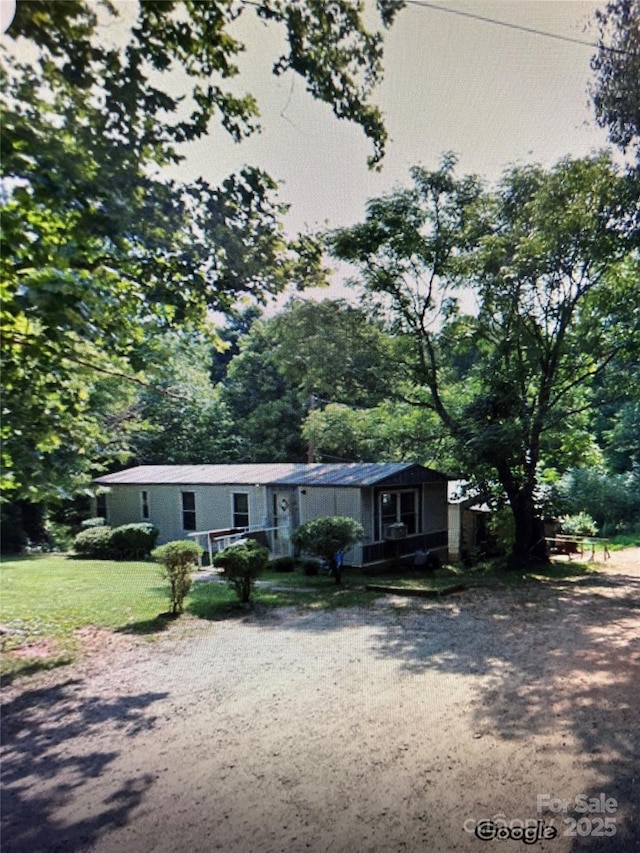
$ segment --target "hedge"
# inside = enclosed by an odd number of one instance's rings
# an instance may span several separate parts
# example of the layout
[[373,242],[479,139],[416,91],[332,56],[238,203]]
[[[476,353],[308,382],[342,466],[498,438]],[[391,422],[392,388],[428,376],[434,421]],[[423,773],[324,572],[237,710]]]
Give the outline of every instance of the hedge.
[[148,557],[155,546],[158,536],[158,530],[152,525],[148,523],[134,523],[113,528],[106,526],[89,527],[78,534],[74,541],[74,549],[79,556],[96,559],[142,559]]

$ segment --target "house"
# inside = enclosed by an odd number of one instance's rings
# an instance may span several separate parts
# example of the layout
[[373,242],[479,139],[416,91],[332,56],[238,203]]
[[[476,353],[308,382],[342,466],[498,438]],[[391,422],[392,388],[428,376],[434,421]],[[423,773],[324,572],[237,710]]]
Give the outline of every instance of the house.
[[437,551],[444,559],[447,551],[447,476],[422,466],[410,463],[286,464],[181,465],[143,465],[100,477],[94,481],[98,488],[96,512],[114,526],[137,521],[149,521],[159,529],[159,543],[194,536],[211,550],[247,532],[263,540],[274,556],[292,555],[291,532],[302,523],[324,516],[349,516],[361,523],[365,531],[363,541],[345,554],[345,564],[361,566],[410,555],[422,550]]

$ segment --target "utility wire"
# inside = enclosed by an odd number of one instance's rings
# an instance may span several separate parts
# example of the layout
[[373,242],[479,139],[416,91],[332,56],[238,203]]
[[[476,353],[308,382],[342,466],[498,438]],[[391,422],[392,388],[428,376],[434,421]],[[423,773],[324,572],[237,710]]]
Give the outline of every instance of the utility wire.
[[499,26],[565,42],[576,44],[614,53],[629,54],[630,51],[572,37],[509,22],[441,5],[423,0],[405,0],[407,5],[435,10]]

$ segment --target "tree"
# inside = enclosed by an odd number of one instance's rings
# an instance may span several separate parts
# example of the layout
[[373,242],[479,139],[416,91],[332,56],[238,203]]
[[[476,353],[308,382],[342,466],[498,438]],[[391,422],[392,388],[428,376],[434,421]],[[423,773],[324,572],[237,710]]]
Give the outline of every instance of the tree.
[[230,362],[240,353],[240,342],[249,332],[252,326],[262,315],[262,310],[258,305],[240,306],[238,311],[230,312],[226,318],[224,324],[216,330],[220,343],[220,348],[216,347],[212,353],[213,362],[211,369],[211,378],[214,385],[221,381],[225,378]]
[[239,354],[230,362],[226,377],[221,384],[221,399],[228,410],[232,421],[235,425],[240,457],[245,461],[266,462],[303,461],[306,457],[306,446],[301,437],[300,427],[306,412],[306,402],[289,384],[281,373],[275,356],[273,342],[270,332],[271,320],[255,322],[246,338],[241,340]]
[[220,388],[214,386],[211,379],[212,345],[202,334],[184,332],[172,333],[148,343],[139,357],[150,366],[145,373],[148,384],[139,388],[133,416],[135,420],[136,428],[129,445],[131,453],[139,464],[192,464],[233,462],[239,459],[238,430],[221,395]]
[[341,556],[345,550],[358,542],[364,534],[363,526],[352,518],[336,516],[332,517],[323,517],[306,522],[294,531],[291,538],[294,547],[304,552],[321,557],[329,562],[331,571],[334,575],[336,584],[341,584],[342,561]]
[[640,5],[637,0],[611,0],[595,13],[595,20],[598,27],[598,51],[592,59],[591,65],[595,73],[595,81],[591,88],[591,93],[599,126],[608,128],[610,140],[624,151],[635,151],[636,157],[640,163]]
[[[477,179],[454,177],[455,158],[447,157],[438,172],[413,169],[413,187],[370,202],[365,223],[329,234],[329,243],[336,257],[358,264],[369,293],[386,307],[395,331],[405,341],[407,376],[414,404],[436,413],[457,446],[462,471],[499,482],[513,514],[515,526],[514,556],[520,561],[543,553],[544,542],[536,517],[536,493],[541,460],[567,468],[589,436],[586,415],[595,402],[594,383],[600,381],[599,396],[623,394],[631,387],[640,356],[640,316],[628,308],[637,304],[640,261],[629,224],[638,214],[638,199],[606,155],[579,160],[564,160],[548,171],[536,166],[510,169],[494,191],[486,191]],[[463,315],[458,308],[456,287],[473,291],[479,307],[477,317]]]
[[176,540],[155,548],[150,556],[162,565],[162,576],[169,582],[169,592],[172,614],[177,615],[183,612],[184,601],[192,585],[191,573],[198,568],[203,549],[196,543],[191,540]]
[[266,567],[269,559],[269,553],[267,549],[254,540],[232,544],[214,556],[214,565],[223,569],[224,575],[228,582],[235,590],[241,603],[250,603],[251,593],[256,580]]
[[248,333],[239,343],[239,353],[230,363],[223,385],[222,397],[239,429],[243,458],[255,461],[304,461],[308,454],[308,447],[302,436],[302,424],[310,408],[316,410],[329,400],[369,406],[384,398],[392,381],[392,367],[389,360],[389,339],[365,312],[342,301],[325,300],[321,302],[294,299],[276,316],[255,322]]
[[[137,425],[131,414],[136,405],[136,386],[129,367],[118,358],[91,351],[94,360],[91,366],[76,362],[43,364],[37,342],[12,344],[9,338],[3,338],[3,420],[0,432],[2,439],[2,481],[5,499],[18,499],[25,505],[47,500],[54,503],[84,489],[93,473],[126,461],[131,455],[131,436]],[[80,363],[88,356],[90,349],[79,346],[75,352]]]
[[[113,163],[110,148],[100,135],[98,123],[74,110],[65,119],[64,133],[55,129],[56,115],[50,106],[17,107],[13,115],[8,115],[3,130],[9,153],[3,159],[3,177],[14,184],[3,205],[2,265],[3,279],[2,341],[5,387],[3,427],[7,435],[5,487],[44,495],[62,485],[49,464],[50,454],[63,444],[73,453],[88,454],[94,442],[80,426],[92,417],[86,402],[87,376],[92,384],[95,373],[126,379],[144,366],[135,358],[142,342],[180,323],[202,324],[208,308],[226,309],[241,293],[277,292],[291,277],[289,250],[277,228],[282,207],[271,198],[265,177],[250,169],[229,180],[217,191],[202,182],[187,189],[150,179],[144,173],[145,165],[102,168]],[[19,444],[17,455],[11,455],[14,444]]]
[[[112,46],[107,27],[123,14],[116,3],[79,0],[20,0],[8,35],[33,41],[49,61],[55,62],[65,83],[88,92],[97,85],[103,94],[109,117],[109,129],[117,130],[132,149],[154,148],[158,139],[163,145],[163,159],[174,160],[179,157],[173,144],[205,135],[214,116],[237,141],[258,130],[259,105],[251,94],[239,97],[224,86],[241,72],[236,62],[246,48],[233,32],[233,24],[241,15],[253,13],[268,25],[282,28],[286,41],[286,52],[274,61],[273,72],[277,77],[290,70],[303,78],[312,97],[330,105],[336,117],[357,123],[374,145],[373,164],[382,158],[387,135],[379,108],[370,103],[374,88],[383,76],[383,39],[381,33],[368,31],[362,4],[356,0],[257,0],[213,0],[204,4],[195,0],[142,0],[128,9],[131,27],[125,45]],[[404,3],[399,0],[377,0],[376,5],[382,27],[389,27]],[[165,75],[177,68],[184,74],[185,86],[181,94],[169,94]],[[186,118],[183,100],[192,112]]]
[[572,469],[563,476],[559,484],[559,490],[570,513],[586,513],[594,519],[601,535],[608,536],[623,532],[627,529],[637,532],[640,528],[640,466],[636,466],[626,473],[613,473],[597,467]]
[[383,331],[380,324],[363,309],[349,304],[343,300],[326,299],[319,302],[297,298],[290,301],[282,312],[275,316],[268,326],[279,370],[289,384],[307,401],[313,395],[324,401],[362,406],[369,406],[385,398],[393,381],[393,365],[390,358],[391,339]]
[[[291,283],[319,282],[319,248],[308,236],[286,241],[279,226],[284,207],[275,197],[276,183],[258,168],[247,167],[215,189],[200,179],[187,187],[162,176],[162,167],[180,161],[179,144],[208,134],[214,115],[237,141],[256,129],[258,108],[252,95],[238,97],[224,87],[239,71],[234,60],[245,47],[229,32],[236,17],[253,10],[266,22],[284,27],[289,49],[274,65],[276,75],[290,69],[303,76],[313,97],[329,102],[337,116],[359,123],[375,145],[374,162],[382,156],[386,136],[379,111],[370,102],[371,90],[382,74],[382,37],[365,29],[361,6],[345,0],[327,5],[313,0],[247,3],[224,0],[208,3],[147,0],[127,7],[131,25],[122,43],[113,43],[108,28],[124,8],[108,1],[92,3],[81,0],[22,0],[9,33],[17,49],[2,56],[3,117],[2,203],[3,209],[3,295],[2,331],[5,384],[3,430],[19,440],[4,443],[5,488],[36,500],[66,487],[50,458],[64,446],[70,453],[91,455],[94,424],[77,376],[92,370],[125,379],[141,368],[134,350],[149,337],[183,322],[202,323],[209,309],[228,311],[243,294],[259,300]],[[378,7],[383,25],[388,27],[401,3],[380,0]],[[167,75],[177,70],[186,84],[182,94],[170,94]]]
[[313,447],[318,460],[362,461],[369,462],[420,460],[422,464],[441,470],[455,470],[457,461],[451,447],[451,441],[443,430],[439,419],[434,413],[397,400],[389,399],[371,408],[357,409],[344,404],[332,404],[310,411],[302,426],[302,437]]
[[605,442],[604,453],[610,470],[616,473],[622,473],[630,471],[634,468],[640,468],[640,401],[627,401],[616,411],[611,428],[604,435]]

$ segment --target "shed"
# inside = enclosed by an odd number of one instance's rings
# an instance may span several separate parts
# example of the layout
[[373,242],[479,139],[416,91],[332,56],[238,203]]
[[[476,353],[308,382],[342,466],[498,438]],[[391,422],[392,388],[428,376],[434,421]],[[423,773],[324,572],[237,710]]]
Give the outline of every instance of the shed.
[[345,556],[345,564],[361,566],[410,555],[422,550],[438,551],[444,559],[447,549],[447,475],[414,463],[280,463],[274,464],[191,465],[142,465],[97,478],[94,482],[100,488],[96,510],[111,526],[146,520],[158,527],[160,543],[200,533],[223,539],[245,532],[262,533],[273,556],[292,555],[291,532],[302,523],[323,516],[348,516],[361,523],[365,531],[363,540]]
[[449,482],[448,493],[449,560],[455,562],[472,558],[475,553],[486,553],[491,552],[494,544],[487,528],[487,524],[491,511],[482,494],[474,488],[466,481],[458,480]]

